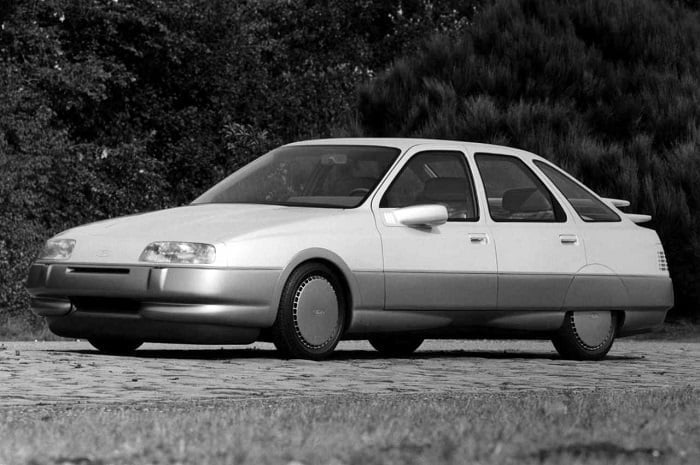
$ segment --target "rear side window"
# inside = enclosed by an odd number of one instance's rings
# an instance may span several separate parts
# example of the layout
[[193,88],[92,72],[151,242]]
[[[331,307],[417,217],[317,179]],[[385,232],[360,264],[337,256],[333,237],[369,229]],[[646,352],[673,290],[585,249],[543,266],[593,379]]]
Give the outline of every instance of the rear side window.
[[548,164],[539,161],[535,161],[536,166],[545,174],[565,197],[581,218],[587,222],[616,222],[621,221],[619,216],[605,204],[594,196],[588,190],[561,171]]
[[551,193],[534,173],[519,159],[513,156],[484,154],[477,154],[475,157],[483,182],[488,200],[489,211],[492,219],[498,222],[566,222],[566,216],[563,210]]
[[464,156],[461,152],[439,151],[426,151],[413,156],[407,163],[386,192],[380,203],[380,208],[399,208],[423,204],[442,204],[448,209],[448,221],[478,221],[478,213],[471,176],[468,170]]

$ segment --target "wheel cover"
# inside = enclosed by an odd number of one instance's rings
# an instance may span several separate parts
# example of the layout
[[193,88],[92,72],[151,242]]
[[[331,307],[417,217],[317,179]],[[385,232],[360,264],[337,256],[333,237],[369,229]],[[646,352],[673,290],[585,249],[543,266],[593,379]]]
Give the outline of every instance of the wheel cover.
[[596,349],[602,346],[609,340],[612,324],[612,317],[611,312],[573,312],[571,319],[575,332],[577,338],[583,345],[590,349]]
[[302,343],[312,349],[320,348],[330,343],[336,338],[339,327],[339,316],[340,312],[337,295],[330,282],[322,276],[316,275],[307,278],[300,284],[296,291],[292,308],[295,330]]

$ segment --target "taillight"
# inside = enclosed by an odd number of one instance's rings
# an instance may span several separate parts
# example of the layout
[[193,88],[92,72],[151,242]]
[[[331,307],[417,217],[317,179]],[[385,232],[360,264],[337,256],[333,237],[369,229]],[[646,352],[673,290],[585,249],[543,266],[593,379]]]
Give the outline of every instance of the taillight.
[[663,272],[669,272],[667,260],[663,249],[659,244],[659,249],[657,252],[657,254],[659,270]]

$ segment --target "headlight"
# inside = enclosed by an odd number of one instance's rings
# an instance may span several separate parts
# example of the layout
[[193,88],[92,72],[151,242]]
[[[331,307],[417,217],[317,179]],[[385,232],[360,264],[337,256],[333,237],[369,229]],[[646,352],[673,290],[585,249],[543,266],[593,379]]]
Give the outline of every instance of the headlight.
[[50,239],[45,244],[38,258],[40,259],[53,260],[66,260],[70,258],[74,248],[76,241],[72,239]]
[[214,245],[199,243],[162,241],[164,242],[153,242],[146,247],[140,256],[139,260],[147,262],[160,263],[204,264],[210,264],[214,262],[216,258],[216,250]]

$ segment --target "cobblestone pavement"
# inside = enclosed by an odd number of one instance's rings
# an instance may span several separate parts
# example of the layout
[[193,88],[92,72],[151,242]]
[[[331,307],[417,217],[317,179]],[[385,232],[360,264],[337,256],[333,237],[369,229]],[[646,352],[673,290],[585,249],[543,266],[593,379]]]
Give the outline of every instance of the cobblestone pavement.
[[0,342],[0,406],[66,403],[121,403],[223,398],[234,399],[266,397],[307,396],[349,393],[375,394],[474,392],[562,389],[641,389],[691,386],[700,389],[700,343],[621,341],[616,342],[607,359],[601,362],[572,362],[559,359],[549,342],[529,341],[427,341],[413,357],[386,359],[380,356],[365,342],[342,342],[331,359],[323,362],[278,359],[271,344],[220,347],[146,344],[133,356],[122,357],[98,354],[87,342]]

